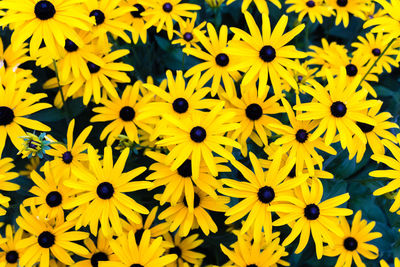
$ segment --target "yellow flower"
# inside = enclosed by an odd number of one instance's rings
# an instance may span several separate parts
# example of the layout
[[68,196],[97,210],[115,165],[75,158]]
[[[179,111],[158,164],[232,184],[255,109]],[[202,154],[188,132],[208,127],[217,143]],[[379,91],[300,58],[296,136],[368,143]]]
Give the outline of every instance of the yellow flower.
[[174,31],[175,33],[178,37],[179,38],[174,40],[170,43],[175,44],[179,44],[184,47],[187,48],[193,47],[197,49],[201,49],[200,48],[198,44],[199,40],[194,34],[194,31],[198,31],[202,32],[206,31],[201,29],[206,25],[206,21],[201,22],[200,24],[195,27],[195,23],[197,18],[197,13],[194,13],[193,17],[189,19],[187,17],[186,21],[180,20],[177,22],[179,23],[180,31]]
[[202,260],[207,256],[203,254],[192,250],[203,244],[204,240],[198,238],[200,234],[194,234],[189,236],[185,238],[181,238],[178,234],[175,234],[173,238],[169,232],[162,236],[166,239],[165,240],[174,246],[168,250],[168,254],[176,254],[178,257],[176,261],[165,266],[168,267],[189,267],[191,264],[195,266],[201,266]]
[[355,0],[351,1],[345,0],[326,0],[327,5],[334,9],[336,13],[335,25],[339,25],[342,21],[345,28],[347,28],[347,27],[349,23],[349,14],[351,14],[364,20],[365,20],[365,14],[369,9],[367,5],[368,1],[366,0]]
[[18,266],[18,262],[21,257],[24,253],[26,249],[18,249],[16,248],[16,244],[21,240],[24,232],[22,228],[19,228],[19,229],[15,231],[11,225],[6,225],[6,229],[5,232],[6,236],[6,240],[3,239],[2,241],[7,241],[4,243],[0,243],[0,247],[2,250],[2,252],[0,252],[0,266],[5,267],[16,267]]
[[323,22],[323,17],[329,17],[334,14],[334,11],[325,4],[323,0],[286,0],[285,3],[288,4],[293,4],[285,11],[288,13],[292,12],[299,13],[298,17],[298,21],[302,21],[307,14],[312,23],[315,23],[316,19],[321,25]]

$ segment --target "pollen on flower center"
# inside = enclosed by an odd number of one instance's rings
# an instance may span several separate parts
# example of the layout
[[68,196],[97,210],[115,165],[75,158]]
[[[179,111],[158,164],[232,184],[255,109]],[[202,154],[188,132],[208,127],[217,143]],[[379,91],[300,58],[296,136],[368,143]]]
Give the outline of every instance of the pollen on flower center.
[[89,15],[90,17],[94,16],[95,17],[96,25],[100,25],[101,24],[105,21],[105,17],[104,13],[100,10],[96,9],[97,10],[92,10]]
[[[200,198],[197,193],[194,193],[194,208],[198,207],[200,203]],[[188,206],[187,202],[186,197],[184,197],[183,202],[186,207],[188,207]]]
[[356,122],[357,126],[365,133],[367,133],[371,132],[374,128],[374,126],[372,125],[361,122]]
[[372,54],[375,56],[379,56],[381,54],[381,50],[379,48],[376,48],[372,49]]
[[331,113],[334,117],[338,117],[339,118],[345,116],[346,112],[347,112],[347,108],[344,103],[340,101],[337,101],[333,103],[330,108],[331,112]]
[[309,220],[314,220],[318,218],[320,214],[320,211],[318,206],[314,204],[308,204],[304,209],[304,213],[305,217]]
[[188,42],[192,40],[193,38],[193,34],[189,32],[187,32],[183,34],[183,39]]
[[346,71],[347,75],[351,77],[355,76],[358,72],[358,71],[357,67],[353,64],[348,64],[346,67]]
[[269,203],[275,198],[275,194],[274,190],[271,187],[267,186],[263,186],[265,187],[260,188],[257,194],[260,201],[265,204]]
[[358,244],[357,240],[352,237],[348,237],[345,239],[343,244],[346,250],[353,251],[357,249]]
[[100,66],[99,66],[92,62],[88,61],[87,64],[87,66],[89,70],[89,72],[93,74],[93,73],[97,73],[100,69]]
[[12,264],[17,262],[19,257],[19,255],[17,251],[13,250],[6,252],[6,259],[7,263],[8,263]]
[[276,56],[276,52],[274,48],[272,46],[268,45],[264,46],[263,46],[259,52],[259,56],[262,60],[266,62],[270,62],[274,60]]
[[101,261],[108,261],[109,259],[107,254],[103,252],[98,252],[93,254],[90,260],[92,266],[94,267],[98,267],[98,262]]
[[45,248],[49,248],[53,246],[55,243],[55,236],[51,233],[47,231],[43,231],[38,237],[38,243],[41,247]]
[[315,2],[312,0],[310,0],[306,2],[306,5],[311,8],[315,6]]
[[177,246],[174,247],[169,250],[169,254],[175,254],[179,257],[177,258],[180,258],[182,254],[182,250]]
[[191,160],[187,159],[187,161],[186,159],[182,165],[178,167],[177,171],[179,175],[185,178],[193,176],[192,175]]
[[72,153],[69,151],[65,151],[67,152],[63,153],[62,158],[63,162],[67,164],[70,164],[72,162],[73,158]]
[[345,7],[347,5],[348,1],[349,0],[337,0],[336,2],[338,6],[343,7]]
[[133,6],[137,9],[136,11],[132,11],[130,12],[133,17],[136,18],[142,18],[142,17],[141,13],[146,10],[144,8],[141,4],[136,4]]
[[56,207],[60,205],[62,201],[62,195],[57,191],[53,191],[49,193],[48,193],[46,197],[46,201],[47,205],[53,208],[54,207]]
[[218,65],[222,67],[227,66],[229,63],[229,59],[228,55],[227,55],[224,53],[220,53],[216,56],[215,60],[217,64]]
[[105,199],[109,199],[113,196],[114,192],[114,188],[113,185],[108,182],[103,182],[99,184],[96,191],[98,196],[102,199],[107,200]]
[[179,98],[175,99],[172,105],[175,112],[180,113],[180,114],[185,113],[188,109],[189,104],[188,103],[186,99],[182,98]]
[[162,7],[164,11],[168,13],[172,11],[173,7],[171,3],[167,2],[168,3],[165,3]]
[[0,125],[7,125],[13,122],[15,115],[14,117],[14,113],[12,109],[6,106],[0,106]]
[[121,109],[119,114],[120,118],[124,121],[131,121],[133,120],[135,116],[135,112],[133,108],[129,106],[126,106],[122,108]]
[[66,39],[65,42],[64,49],[69,52],[73,52],[78,50],[78,46],[72,41],[70,39]]
[[38,2],[37,2],[34,9],[34,12],[37,18],[41,20],[47,20],[51,18],[55,15],[56,11],[54,5],[50,2],[46,0],[42,0]]
[[254,121],[260,119],[263,113],[263,111],[260,105],[255,103],[253,103],[248,106],[247,107],[245,111],[246,113],[246,115],[249,119]]
[[296,139],[298,142],[303,143],[308,139],[308,135],[307,131],[303,129],[299,129],[296,133]]
[[193,141],[197,143],[199,143],[203,142],[207,135],[205,129],[199,126],[195,126],[197,127],[193,127],[190,133],[190,136]]

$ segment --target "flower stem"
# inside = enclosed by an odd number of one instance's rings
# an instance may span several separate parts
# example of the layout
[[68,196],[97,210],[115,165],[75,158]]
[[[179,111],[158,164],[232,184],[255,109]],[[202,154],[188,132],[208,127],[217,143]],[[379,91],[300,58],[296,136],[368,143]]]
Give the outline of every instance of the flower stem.
[[378,57],[370,67],[368,70],[364,75],[360,81],[357,87],[358,88],[365,79],[369,73],[370,73],[374,66],[376,66],[377,63],[386,52],[393,43],[397,38],[393,38],[387,45],[380,55]]
[[69,110],[68,106],[65,100],[65,99],[60,82],[58,71],[56,63],[56,62],[53,58],[53,61],[56,77],[58,85],[59,93],[60,91],[61,98],[63,105],[64,112],[67,123],[69,123],[71,115],[71,114]]

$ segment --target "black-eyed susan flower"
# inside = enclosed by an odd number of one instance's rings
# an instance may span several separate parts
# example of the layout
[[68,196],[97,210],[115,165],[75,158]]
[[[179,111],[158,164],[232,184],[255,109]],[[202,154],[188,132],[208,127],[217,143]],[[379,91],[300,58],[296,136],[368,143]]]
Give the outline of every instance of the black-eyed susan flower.
[[0,37],[0,68],[3,69],[4,67],[4,72],[0,71],[0,75],[2,79],[1,81],[4,85],[6,81],[6,72],[12,72],[17,73],[17,76],[29,78],[30,77],[34,79],[31,75],[31,70],[22,69],[18,66],[32,59],[28,56],[26,54],[28,50],[25,44],[18,48],[14,48],[12,43],[5,50],[4,47],[3,41]]
[[288,13],[293,12],[298,13],[298,21],[302,21],[307,14],[312,23],[315,23],[316,19],[321,25],[323,22],[323,17],[329,17],[334,14],[333,10],[328,7],[323,0],[286,0],[285,3],[290,5],[286,12]]
[[140,80],[131,85],[128,85],[125,89],[121,97],[110,97],[111,100],[104,98],[100,101],[103,106],[93,108],[94,112],[99,113],[91,118],[91,122],[104,122],[111,121],[103,130],[100,136],[100,140],[104,140],[108,135],[107,144],[110,145],[116,140],[117,136],[121,134],[123,130],[130,140],[139,144],[138,127],[152,133],[152,128],[146,124],[143,120],[139,120],[138,117],[147,103],[151,101],[153,97],[153,94],[148,94],[143,97],[139,94],[139,89],[142,84]]
[[143,12],[149,8],[148,1],[134,0],[128,0],[120,2],[120,6],[125,6],[131,7],[135,8],[128,13],[124,13],[119,20],[131,26],[126,30],[130,31],[132,40],[134,44],[137,44],[139,37],[143,44],[147,42],[147,29],[148,29],[145,25],[146,21],[152,16],[143,16]]
[[279,121],[270,115],[281,113],[284,111],[283,107],[278,103],[279,97],[275,96],[267,97],[268,90],[263,94],[258,90],[254,83],[241,90],[241,97],[234,96],[230,97],[226,94],[220,93],[220,97],[226,100],[227,104],[227,111],[234,111],[235,116],[232,121],[240,123],[240,127],[228,134],[231,138],[238,140],[241,146],[241,151],[244,156],[247,156],[247,142],[249,138],[255,142],[258,146],[268,145],[268,137],[272,134],[268,125],[274,123],[279,123]]
[[343,22],[344,27],[347,28],[349,23],[349,14],[351,14],[364,20],[365,20],[365,14],[369,9],[367,5],[368,1],[364,0],[357,0],[353,1],[343,0],[326,0],[327,5],[332,8],[336,12],[335,25],[339,25],[341,21],[342,22]]
[[[146,180],[153,181],[152,189],[156,188],[160,186],[165,186],[165,188],[161,195],[159,200],[161,205],[163,205],[167,202],[171,202],[171,205],[175,205],[181,198],[184,195],[187,200],[188,205],[191,210],[193,209],[194,197],[194,188],[197,187],[215,199],[218,197],[215,190],[221,187],[222,183],[211,175],[203,160],[200,164],[200,168],[199,177],[195,179],[192,179],[192,167],[190,159],[185,160],[183,164],[179,166],[177,170],[173,171],[170,169],[170,165],[166,164],[166,155],[151,151],[147,151],[146,155],[156,161],[148,169],[155,171],[147,176]],[[227,162],[219,157],[215,158],[218,172],[230,172],[229,168],[220,163]]]
[[16,82],[16,75],[13,75],[14,79],[9,80],[4,87],[0,84],[0,156],[5,146],[7,134],[15,147],[20,151],[23,147],[23,139],[19,137],[27,135],[21,126],[40,131],[50,131],[50,128],[41,122],[28,118],[29,115],[41,110],[51,107],[51,104],[45,103],[36,103],[47,95],[43,93],[33,94],[26,92],[30,83],[26,81]]
[[287,203],[278,204],[271,206],[271,210],[279,212],[280,218],[273,222],[274,227],[287,224],[292,228],[291,232],[282,243],[283,246],[286,246],[294,241],[300,235],[299,243],[295,252],[297,254],[301,252],[307,244],[311,234],[315,244],[316,255],[319,260],[323,254],[323,243],[327,243],[331,248],[334,244],[332,233],[333,233],[343,238],[344,234],[338,223],[337,216],[347,216],[353,214],[352,210],[345,208],[336,208],[346,202],[351,196],[347,193],[326,200],[321,202],[323,191],[322,183],[317,179],[312,179],[311,189],[306,185],[302,186],[301,190],[295,190],[295,196],[287,196],[283,201]]
[[[248,8],[253,1],[254,1],[255,4],[257,8],[260,13],[265,13],[267,16],[269,13],[269,9],[267,3],[267,1],[261,0],[245,0],[242,2],[241,9],[242,13],[244,13]],[[276,0],[270,0],[268,1],[274,4],[274,5],[280,9],[281,8],[281,4],[280,1]],[[235,1],[237,0],[229,0],[225,3],[228,5],[229,5]]]
[[281,168],[281,160],[280,155],[276,155],[275,159],[266,173],[261,166],[260,162],[253,153],[250,152],[250,158],[254,171],[253,172],[237,161],[232,163],[243,175],[246,181],[238,181],[230,179],[223,179],[222,181],[227,187],[218,190],[223,194],[232,197],[244,199],[226,211],[225,215],[228,217],[225,223],[230,224],[248,215],[241,229],[241,234],[246,232],[253,226],[253,233],[254,239],[258,242],[264,233],[268,239],[272,233],[272,218],[270,208],[291,196],[290,190],[305,182],[307,177],[303,175],[291,180],[285,180],[291,170],[288,166]]
[[85,247],[89,250],[89,253],[84,255],[79,255],[85,259],[75,263],[73,266],[76,267],[96,267],[101,266],[101,262],[108,261],[114,261],[118,260],[117,256],[113,252],[110,246],[109,241],[100,231],[97,237],[97,242],[95,243],[90,237],[84,240]]
[[263,95],[267,89],[267,83],[270,78],[275,94],[281,95],[281,83],[280,79],[286,80],[295,90],[299,86],[287,69],[296,69],[305,76],[306,72],[300,64],[292,60],[294,58],[305,58],[306,54],[296,50],[294,45],[286,45],[304,29],[304,24],[300,24],[285,34],[284,33],[289,18],[285,15],[282,16],[271,33],[271,27],[268,15],[262,13],[262,27],[261,32],[251,14],[245,11],[245,17],[250,34],[238,28],[231,28],[231,31],[235,34],[235,38],[240,40],[231,40],[227,49],[228,54],[238,56],[239,60],[232,68],[239,70],[246,69],[241,85],[245,85],[259,81],[259,86],[260,94]]
[[193,250],[198,247],[205,241],[199,238],[199,234],[193,234],[185,238],[183,238],[176,234],[172,237],[172,235],[168,233],[162,236],[164,237],[165,241],[170,243],[174,246],[168,249],[168,254],[175,254],[178,256],[177,260],[166,266],[169,267],[184,267],[192,265],[197,266],[201,266],[203,258],[207,256],[203,254]]
[[[359,54],[366,57],[369,61],[368,60],[368,65],[369,69],[374,63],[375,72],[380,75],[384,70],[389,73],[391,72],[392,68],[391,66],[395,67],[399,67],[398,62],[392,57],[400,53],[392,45],[386,50],[384,55],[381,55],[391,40],[389,37],[381,32],[376,33],[378,34],[368,33],[364,37],[360,36],[357,37],[358,41],[351,44],[357,49],[353,52],[354,56]],[[378,62],[375,62],[379,56],[381,56]]]
[[30,234],[27,238],[20,240],[16,243],[16,249],[25,249],[25,252],[21,255],[19,263],[23,266],[32,266],[39,262],[41,266],[49,266],[50,255],[56,258],[63,263],[70,265],[74,263],[68,251],[79,254],[86,254],[88,253],[87,249],[80,245],[73,242],[85,239],[90,235],[88,233],[79,231],[67,231],[75,225],[75,221],[67,221],[69,222],[59,221],[53,225],[51,221],[47,221],[43,218],[39,218],[35,212],[31,214],[27,212],[24,207],[20,206],[21,215],[16,220],[17,224],[23,229]]
[[72,119],[68,125],[67,134],[67,141],[65,145],[58,142],[51,143],[53,149],[48,151],[47,155],[48,154],[55,158],[50,162],[51,168],[55,168],[58,178],[58,179],[69,178],[71,175],[71,170],[75,168],[83,168],[84,164],[82,164],[88,160],[87,153],[84,153],[89,145],[85,142],[90,133],[92,129],[91,125],[85,128],[79,135],[74,142],[73,134],[75,126],[75,119]]
[[166,29],[168,37],[171,40],[173,36],[173,25],[174,21],[178,21],[183,20],[182,17],[194,17],[194,11],[202,9],[199,5],[187,3],[181,3],[181,0],[152,0],[146,2],[150,8],[146,10],[142,13],[142,16],[152,16],[146,23],[145,27],[149,28],[149,27],[153,26],[157,28],[157,32],[161,32],[161,29]]
[[[181,197],[177,204],[169,207],[159,214],[159,219],[166,219],[167,222],[172,222],[170,226],[170,232],[177,231],[178,236],[184,237],[188,235],[191,229],[195,229],[199,227],[205,235],[209,235],[210,232],[214,233],[217,232],[218,228],[212,218],[207,212],[206,210],[220,212],[224,212],[229,208],[226,204],[230,201],[229,197],[223,196],[219,196],[215,199],[197,188],[194,188],[194,197],[193,210],[189,209],[188,201],[185,197]],[[160,199],[158,195],[155,195],[156,199]]]
[[[400,148],[389,140],[382,140],[383,145],[391,152],[392,156],[377,154],[372,155],[371,158],[379,163],[383,163],[387,165],[390,169],[380,170],[374,170],[369,173],[370,176],[375,177],[391,179],[389,183],[373,192],[373,195],[377,196],[385,194],[389,192],[396,191],[400,188],[400,181],[399,177],[400,171]],[[395,212],[399,210],[400,206],[400,194],[396,193],[394,202],[391,206],[389,210],[391,212]]]
[[232,65],[236,64],[238,59],[226,52],[228,35],[228,29],[226,25],[222,25],[218,35],[214,27],[211,23],[207,23],[207,30],[209,37],[206,37],[204,33],[198,30],[194,30],[194,34],[199,40],[202,45],[207,51],[207,52],[202,51],[199,47],[195,48],[184,48],[184,52],[205,61],[194,66],[185,73],[185,77],[188,77],[204,71],[199,81],[199,86],[204,86],[208,81],[212,79],[211,91],[212,97],[216,94],[220,87],[221,81],[223,82],[224,88],[230,98],[231,97],[236,94],[236,90],[234,82],[240,78],[240,75],[237,70],[231,69]]
[[19,137],[22,138],[24,142],[23,143],[23,147],[17,154],[17,155],[22,154],[22,158],[26,158],[26,157],[30,158],[36,156],[40,158],[43,158],[46,153],[47,150],[51,149],[50,144],[54,142],[50,138],[45,135],[47,134],[43,132],[38,136],[32,133],[27,132],[27,136],[23,136]]
[[305,93],[304,88],[305,87],[309,86],[309,81],[315,79],[316,75],[316,74],[319,70],[319,68],[314,68],[309,65],[311,65],[309,61],[305,61],[304,63],[300,63],[298,59],[296,59],[302,66],[306,71],[308,73],[305,75],[293,69],[289,69],[288,71],[292,74],[294,78],[297,82],[299,86],[298,90],[295,89],[290,86],[286,81],[281,81],[283,82],[282,87],[285,91],[289,92],[293,89],[296,94],[300,94],[300,93],[304,94]]
[[[397,138],[391,133],[389,129],[398,128],[400,127],[395,123],[387,120],[393,117],[389,112],[379,112],[383,102],[380,102],[380,104],[369,109],[367,115],[372,118],[376,121],[376,126],[359,122],[356,123],[360,128],[366,136],[368,143],[372,150],[373,154],[379,154],[383,155],[385,152],[384,146],[381,138],[389,140],[397,144]],[[357,154],[356,161],[360,162],[362,159],[366,149],[366,144],[362,143],[358,137],[354,136],[348,147],[349,155],[349,159],[352,159]]]
[[162,246],[163,238],[159,237],[153,240],[151,238],[150,231],[145,230],[139,243],[136,241],[134,232],[131,231],[119,237],[115,240],[110,240],[110,245],[115,254],[118,258],[119,261],[110,261],[101,263],[101,267],[149,267],[166,266],[177,259],[177,254],[163,254],[165,250]]
[[188,117],[180,120],[169,114],[162,116],[171,124],[160,131],[161,135],[166,137],[156,143],[161,146],[165,146],[172,147],[166,159],[166,164],[173,162],[171,166],[171,170],[177,170],[191,155],[191,162],[193,179],[199,178],[201,160],[203,159],[210,172],[213,176],[217,176],[218,172],[215,159],[212,152],[214,152],[226,159],[230,160],[234,160],[233,155],[226,150],[223,145],[234,147],[240,149],[240,145],[235,141],[225,136],[228,131],[232,131],[240,126],[236,123],[230,123],[235,113],[223,111],[224,102],[220,102],[210,112],[195,111]]
[[3,158],[1,159],[0,160],[0,186],[1,190],[8,191],[16,191],[20,189],[20,186],[9,181],[18,177],[18,173],[9,171],[15,167],[13,163],[12,164],[13,159],[11,158]]
[[334,243],[334,247],[324,247],[324,255],[327,256],[334,257],[339,256],[337,260],[336,266],[340,267],[345,266],[352,266],[353,259],[357,267],[366,266],[359,255],[371,260],[378,258],[379,251],[377,247],[366,242],[382,237],[382,234],[378,232],[371,232],[375,225],[375,222],[366,223],[368,222],[365,220],[361,220],[362,212],[358,211],[354,216],[351,227],[344,217],[340,217],[339,222],[341,228],[345,236],[341,237],[334,235],[333,237]]
[[32,171],[31,178],[35,185],[28,191],[34,195],[34,196],[27,198],[23,201],[23,206],[36,206],[37,212],[40,218],[56,219],[56,221],[64,221],[64,212],[63,207],[68,201],[71,196],[73,197],[75,196],[74,191],[64,185],[63,182],[65,180],[58,178],[58,169],[50,168],[50,163],[46,162],[42,170],[43,170],[45,176],[44,180],[36,171]]
[[101,65],[96,64],[95,62],[89,61],[85,62],[91,75],[87,79],[82,76],[73,80],[73,81],[67,92],[66,97],[69,97],[73,95],[79,90],[83,90],[83,102],[86,106],[92,98],[97,105],[99,103],[102,95],[101,90],[103,89],[103,95],[107,94],[111,97],[117,98],[118,94],[116,88],[116,82],[123,83],[129,83],[130,79],[126,72],[135,70],[132,66],[121,62],[114,62],[118,59],[130,53],[128,49],[119,49],[109,53],[108,44],[100,43],[100,42],[95,46],[102,46],[96,54],[101,60]]
[[175,44],[179,44],[184,47],[187,48],[193,47],[197,49],[201,49],[200,48],[198,44],[199,40],[194,34],[194,30],[202,32],[206,31],[202,29],[206,24],[206,21],[201,22],[199,25],[195,26],[195,24],[197,17],[197,13],[194,13],[193,17],[191,18],[187,18],[186,21],[180,20],[178,21],[180,30],[178,31],[174,31],[178,38],[179,39],[175,39],[170,43]]
[[364,143],[368,143],[365,135],[356,123],[360,122],[375,126],[377,122],[364,113],[369,108],[380,104],[377,100],[367,100],[366,98],[368,91],[364,89],[356,91],[361,81],[361,76],[357,75],[350,84],[346,83],[346,69],[342,67],[337,78],[332,77],[328,71],[327,79],[329,83],[324,87],[316,81],[310,82],[312,86],[304,90],[316,100],[309,103],[304,103],[294,106],[294,110],[305,111],[305,112],[297,115],[295,118],[301,121],[306,120],[320,120],[319,125],[309,137],[309,141],[314,141],[326,131],[324,139],[326,145],[330,145],[336,135],[337,131],[339,132],[340,142],[343,148],[346,148],[351,141],[351,137],[355,134]]
[[137,181],[131,182],[131,180],[145,171],[146,167],[139,167],[123,174],[124,167],[129,154],[129,149],[125,149],[121,154],[115,164],[113,164],[112,150],[109,146],[104,149],[104,157],[101,164],[95,149],[91,145],[88,149],[89,165],[90,169],[84,168],[78,168],[72,169],[72,173],[78,178],[77,180],[69,179],[63,182],[67,186],[77,190],[78,195],[66,204],[65,208],[70,209],[80,205],[89,204],[75,213],[69,214],[66,220],[70,220],[76,217],[81,217],[81,222],[83,226],[90,225],[90,231],[93,235],[97,235],[98,223],[101,222],[101,230],[106,237],[110,236],[115,232],[118,236],[123,233],[119,212],[132,221],[136,223],[140,223],[140,218],[138,213],[147,214],[149,211],[143,206],[139,204],[133,199],[126,195],[126,193],[149,188],[152,183],[145,181]]
[[280,240],[278,237],[268,243],[265,248],[260,247],[261,241],[254,241],[253,243],[246,241],[240,236],[237,241],[233,247],[233,251],[228,249],[222,244],[220,244],[221,249],[224,254],[227,255],[231,263],[229,266],[248,267],[260,267],[277,266],[278,262],[281,263],[281,257],[286,256],[285,248],[279,244]]
[[[281,136],[274,143],[279,146],[280,153],[289,153],[288,158],[289,159],[288,164],[291,165],[295,164],[296,173],[302,172],[305,164],[310,175],[314,176],[315,172],[314,165],[318,165],[321,170],[322,168],[323,157],[319,155],[316,149],[323,151],[330,154],[336,155],[336,151],[330,146],[326,145],[320,136],[312,141],[308,140],[311,133],[318,125],[319,121],[307,120],[297,120],[293,111],[290,105],[286,99],[282,98],[281,100],[284,106],[290,122],[291,126],[284,125],[280,123],[278,124],[270,124],[269,126],[272,131]],[[297,100],[298,104],[301,101]]]
[[54,59],[59,58],[57,46],[63,46],[67,38],[71,40],[79,46],[83,46],[83,42],[74,29],[79,29],[87,31],[90,29],[91,19],[84,13],[80,3],[76,1],[70,0],[65,1],[55,0],[47,1],[49,0],[32,0],[21,2],[14,0],[7,0],[0,3],[0,9],[7,9],[6,14],[0,20],[0,26],[13,25],[14,31],[11,39],[15,49],[20,48],[24,42],[31,36],[29,47],[31,56],[36,58],[40,46],[43,41]]
[[16,248],[16,244],[22,239],[23,233],[24,232],[22,228],[19,228],[19,229],[15,231],[11,225],[6,225],[5,236],[6,240],[7,241],[0,244],[0,248],[2,249],[2,252],[0,252],[0,266],[3,267],[16,267],[18,266],[18,262],[21,257],[25,251],[25,249],[18,249]]
[[94,18],[94,25],[91,29],[92,34],[97,37],[103,42],[108,42],[107,33],[110,33],[123,39],[126,43],[130,43],[131,41],[130,37],[124,32],[130,28],[130,26],[121,20],[121,16],[135,10],[132,6],[125,5],[121,5],[122,0],[88,0],[83,2],[86,8],[85,12],[87,16]]

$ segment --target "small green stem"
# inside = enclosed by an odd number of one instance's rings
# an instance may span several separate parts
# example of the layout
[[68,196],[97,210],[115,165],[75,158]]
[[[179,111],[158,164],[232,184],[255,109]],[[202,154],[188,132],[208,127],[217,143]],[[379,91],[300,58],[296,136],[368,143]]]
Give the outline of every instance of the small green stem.
[[63,102],[63,107],[65,115],[65,120],[66,118],[67,123],[69,123],[71,115],[71,114],[67,105],[65,99],[60,82],[58,71],[56,63],[56,62],[53,58],[53,61],[56,77],[58,85],[58,88],[61,96],[62,104]]
[[360,81],[357,87],[358,88],[365,79],[369,73],[370,73],[374,66],[376,66],[377,63],[386,52],[393,43],[397,38],[393,38],[388,44],[382,52],[374,62],[368,70],[364,75]]

